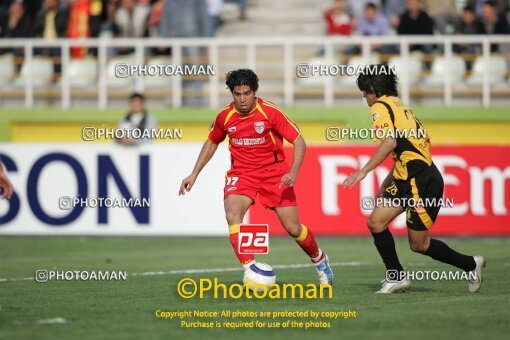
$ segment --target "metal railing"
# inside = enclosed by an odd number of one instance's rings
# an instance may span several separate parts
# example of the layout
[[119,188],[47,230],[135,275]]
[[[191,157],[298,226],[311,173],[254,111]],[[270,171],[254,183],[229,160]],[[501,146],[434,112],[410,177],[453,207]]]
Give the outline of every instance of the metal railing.
[[[30,109],[34,104],[34,91],[32,63],[35,48],[61,48],[62,71],[60,97],[61,107],[65,109],[71,107],[71,88],[67,69],[71,59],[70,48],[75,47],[97,48],[98,66],[98,80],[97,85],[98,107],[104,110],[108,105],[108,92],[107,75],[108,49],[114,47],[134,47],[134,62],[140,65],[146,61],[145,49],[164,46],[171,48],[172,52],[170,59],[173,65],[180,65],[183,61],[183,47],[206,47],[206,55],[211,65],[219,65],[221,48],[239,46],[246,48],[246,66],[256,70],[257,47],[275,47],[283,48],[283,98],[285,106],[292,106],[295,100],[296,76],[295,49],[305,46],[323,46],[325,60],[335,60],[335,48],[342,46],[360,45],[363,58],[371,58],[371,45],[397,45],[400,49],[400,56],[406,61],[410,56],[410,46],[416,44],[433,44],[443,47],[444,55],[450,62],[453,55],[453,45],[458,44],[481,44],[485,69],[489,70],[491,44],[510,44],[510,35],[453,35],[451,36],[395,36],[373,37],[258,37],[236,38],[203,38],[181,39],[168,38],[154,39],[59,39],[53,40],[31,39],[0,39],[0,48],[23,48],[26,77],[24,85],[24,105]],[[209,78],[209,106],[214,109],[220,106],[220,78],[217,72]],[[175,75],[172,80],[172,106],[176,108],[183,106],[183,85],[181,76]],[[323,84],[323,96],[324,106],[329,107],[334,106],[334,93],[335,85],[333,77],[326,77]],[[444,104],[449,107],[452,103],[453,91],[450,72],[452,68],[447,68],[444,75],[443,98]],[[485,71],[482,84],[482,102],[484,107],[489,107],[491,102],[490,73]],[[408,74],[405,72],[399,75],[401,86],[401,95],[404,102],[409,102],[411,95],[411,85],[408,78]],[[138,91],[144,91],[144,77],[135,77],[134,88]]]

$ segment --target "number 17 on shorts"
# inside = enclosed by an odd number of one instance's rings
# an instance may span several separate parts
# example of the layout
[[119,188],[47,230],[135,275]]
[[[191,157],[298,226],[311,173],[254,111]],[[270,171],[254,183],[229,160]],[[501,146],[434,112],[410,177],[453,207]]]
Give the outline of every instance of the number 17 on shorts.
[[269,251],[269,226],[266,224],[241,224],[239,227],[239,235],[238,250],[240,254],[267,254]]

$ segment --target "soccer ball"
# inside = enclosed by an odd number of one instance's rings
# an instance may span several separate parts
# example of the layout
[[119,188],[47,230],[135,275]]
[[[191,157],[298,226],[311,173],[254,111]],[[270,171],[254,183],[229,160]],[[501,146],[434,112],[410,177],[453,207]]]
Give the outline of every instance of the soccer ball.
[[276,283],[276,277],[274,272],[271,266],[265,263],[256,262],[247,267],[244,274],[243,282],[250,290],[254,290],[255,287],[257,291],[263,291],[265,286],[268,290],[271,286],[271,285]]

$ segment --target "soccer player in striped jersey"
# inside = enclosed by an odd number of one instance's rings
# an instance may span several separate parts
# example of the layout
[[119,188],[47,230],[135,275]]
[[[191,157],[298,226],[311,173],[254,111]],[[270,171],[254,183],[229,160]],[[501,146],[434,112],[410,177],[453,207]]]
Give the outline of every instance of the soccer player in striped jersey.
[[379,65],[376,74],[363,74],[358,77],[357,83],[369,107],[374,130],[381,130],[375,135],[381,139],[377,151],[361,170],[349,176],[344,182],[344,187],[351,188],[379,165],[391,152],[394,162],[394,167],[382,184],[378,195],[400,204],[393,206],[386,204],[375,207],[368,220],[367,224],[373,236],[375,245],[387,269],[387,277],[378,293],[391,293],[408,289],[411,283],[405,273],[396,253],[394,239],[387,225],[405,210],[410,248],[414,251],[429,256],[438,261],[452,265],[471,273],[468,287],[470,292],[477,292],[481,285],[481,270],[485,263],[484,256],[470,256],[459,253],[452,249],[445,243],[435,238],[431,238],[428,232],[436,220],[443,195],[444,185],[442,175],[432,161],[430,149],[430,137],[422,124],[414,115],[411,109],[402,103],[398,96],[396,75],[387,66]]
[[[204,144],[191,174],[183,180],[178,195],[183,195],[192,188],[201,170],[213,156],[218,146],[228,135],[231,158],[231,168],[227,173],[224,191],[224,202],[226,217],[229,226],[230,240],[235,253],[240,262],[245,268],[255,262],[254,254],[240,254],[238,250],[239,228],[245,214],[257,197],[265,208],[274,210],[283,226],[310,258],[316,268],[321,284],[332,284],[333,276],[328,257],[318,246],[310,229],[300,223],[294,187],[305,154],[306,144],[296,124],[274,104],[257,97],[258,77],[251,69],[240,69],[227,73],[226,83],[233,96],[233,102],[223,108],[213,123],[208,138]],[[291,167],[286,163],[283,147],[283,139],[294,145],[294,154]]]

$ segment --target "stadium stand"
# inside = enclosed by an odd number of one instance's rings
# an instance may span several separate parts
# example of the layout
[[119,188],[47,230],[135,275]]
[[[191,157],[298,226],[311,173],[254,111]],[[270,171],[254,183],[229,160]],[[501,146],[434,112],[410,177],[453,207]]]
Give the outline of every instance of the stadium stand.
[[[349,36],[326,36],[326,25],[321,12],[321,6],[329,1],[287,0],[280,1],[254,0],[249,2],[246,20],[240,20],[237,4],[225,2],[221,16],[222,23],[216,31],[216,37],[201,39],[201,49],[192,56],[187,53],[187,43],[196,44],[196,40],[180,40],[178,44],[167,35],[158,32],[158,23],[164,22],[165,8],[157,7],[159,1],[144,1],[151,4],[147,36],[151,38],[130,39],[119,43],[114,20],[105,14],[101,26],[93,26],[91,39],[83,39],[83,47],[72,39],[36,39],[24,40],[7,36],[0,37],[0,62],[0,105],[26,106],[54,104],[60,100],[63,107],[73,106],[75,99],[82,105],[106,107],[117,104],[111,99],[124,97],[134,90],[145,90],[151,106],[179,106],[194,102],[212,107],[229,98],[223,88],[224,74],[233,68],[248,67],[255,69],[262,80],[261,95],[270,96],[274,101],[286,104],[312,105],[321,103],[330,106],[340,102],[357,102],[354,77],[344,76],[330,81],[320,76],[301,78],[296,75],[295,65],[305,63],[312,65],[325,64],[332,65],[359,64],[367,61],[368,56],[377,56],[377,61],[397,66],[400,77],[407,81],[402,83],[403,100],[430,102],[444,99],[447,104],[467,105],[474,100],[486,106],[507,103],[510,91],[507,80],[508,74],[510,35],[441,35],[439,31],[432,35],[410,36],[397,36],[395,25],[393,35],[377,37]],[[148,65],[161,65],[165,63],[216,64],[216,76],[182,77],[153,76],[122,78],[115,76],[115,65],[119,63],[142,63]],[[33,82],[26,82],[31,73],[24,65],[25,53],[31,45],[33,64]],[[395,47],[393,53],[375,54],[372,47],[383,44]],[[416,49],[415,39],[421,40],[419,45],[433,47],[433,53],[423,53]],[[361,54],[346,53],[352,46],[358,46]],[[192,80],[199,86],[185,87],[184,83]],[[450,73],[449,83],[444,83],[446,70]],[[188,97],[197,97],[204,99],[198,101],[187,101]],[[490,50],[486,61],[483,52],[485,47]],[[61,80],[63,72],[67,72],[68,82]],[[485,61],[491,70],[485,73]],[[65,31],[59,26],[59,36]],[[471,46],[467,50],[458,46]],[[486,86],[483,78],[489,78]],[[49,53],[48,58],[40,54]],[[80,91],[87,87],[91,91]]]

